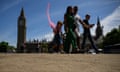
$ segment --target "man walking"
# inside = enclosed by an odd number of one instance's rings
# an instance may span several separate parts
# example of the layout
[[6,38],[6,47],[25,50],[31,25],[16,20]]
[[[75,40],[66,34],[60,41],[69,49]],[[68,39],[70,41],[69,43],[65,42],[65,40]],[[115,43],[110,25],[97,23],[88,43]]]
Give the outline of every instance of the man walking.
[[[91,43],[92,47],[92,49],[93,47],[96,52],[97,53],[98,53],[98,49],[96,47],[94,43],[90,32],[90,28],[86,28],[84,27],[83,40],[82,45],[82,49],[84,49],[86,40],[87,37]],[[90,25],[89,23],[90,15],[86,14],[85,19],[83,21],[85,24]],[[93,25],[95,24],[91,24],[91,27],[95,26]]]

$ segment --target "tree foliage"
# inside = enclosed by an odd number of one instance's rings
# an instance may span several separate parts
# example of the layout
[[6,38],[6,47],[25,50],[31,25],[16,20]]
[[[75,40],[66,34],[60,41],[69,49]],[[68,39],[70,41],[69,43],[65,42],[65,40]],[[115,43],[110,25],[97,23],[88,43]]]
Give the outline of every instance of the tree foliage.
[[4,42],[4,41],[0,43],[0,52],[7,52],[8,44],[8,42]]
[[0,52],[6,52],[12,50],[10,51],[15,50],[15,47],[14,46],[10,46],[8,42],[3,41],[1,42],[0,43]]
[[120,43],[120,28],[115,28],[110,31],[112,32],[107,33],[107,34],[104,38],[103,44],[105,45],[103,46],[116,44]]

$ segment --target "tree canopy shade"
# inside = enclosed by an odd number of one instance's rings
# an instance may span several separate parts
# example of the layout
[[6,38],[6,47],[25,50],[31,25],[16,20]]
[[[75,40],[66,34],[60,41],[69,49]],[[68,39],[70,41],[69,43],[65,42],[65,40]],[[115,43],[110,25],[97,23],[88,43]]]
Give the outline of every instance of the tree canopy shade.
[[112,32],[107,33],[107,34],[104,38],[103,45],[106,46],[107,45],[120,44],[120,28],[115,28],[110,31]]
[[4,41],[0,43],[0,52],[7,52],[8,44],[8,42],[4,42]]
[[1,42],[0,43],[0,52],[7,52],[7,51],[15,49],[15,47],[14,46],[10,46],[8,42],[3,41]]

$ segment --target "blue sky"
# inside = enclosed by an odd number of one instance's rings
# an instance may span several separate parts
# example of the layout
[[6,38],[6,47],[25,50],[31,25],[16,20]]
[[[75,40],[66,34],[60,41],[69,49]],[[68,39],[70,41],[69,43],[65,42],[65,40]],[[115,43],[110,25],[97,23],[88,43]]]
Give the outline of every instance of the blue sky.
[[[90,23],[92,23],[96,24],[97,22],[97,17],[99,16],[101,23],[104,27],[104,35],[108,32],[113,28],[118,27],[119,24],[120,26],[120,0],[0,0],[0,41],[5,41],[9,42],[10,45],[12,45],[16,46],[17,40],[17,21],[18,17],[20,14],[21,9],[23,6],[25,15],[27,22],[27,41],[30,40],[37,39],[41,40],[43,38],[51,39],[52,35],[53,37],[52,30],[48,23],[48,18],[47,20],[46,12],[47,4],[49,3],[51,4],[50,11],[50,15],[53,22],[55,23],[59,20],[63,21],[64,14],[66,10],[66,7],[70,5],[73,6],[78,6],[79,8],[79,12],[78,12],[81,17],[81,19],[84,19],[85,14],[90,14],[91,16]],[[96,26],[95,24],[95,26],[91,31],[94,36],[94,34]],[[80,31],[82,34],[82,27]]]

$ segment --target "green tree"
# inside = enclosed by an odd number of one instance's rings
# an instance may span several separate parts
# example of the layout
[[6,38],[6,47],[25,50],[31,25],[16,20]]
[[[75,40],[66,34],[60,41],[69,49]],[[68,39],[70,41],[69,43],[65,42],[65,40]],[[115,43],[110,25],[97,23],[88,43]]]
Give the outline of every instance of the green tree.
[[8,44],[8,42],[3,41],[1,42],[0,43],[0,52],[7,52]]
[[116,44],[120,43],[120,29],[119,28],[115,28],[110,31],[112,32],[107,33],[107,34],[104,38],[103,44],[105,45],[103,46]]
[[1,42],[0,43],[0,52],[7,52],[8,51],[13,52],[13,49],[15,52],[15,47],[14,46],[10,46],[8,42],[3,41]]

